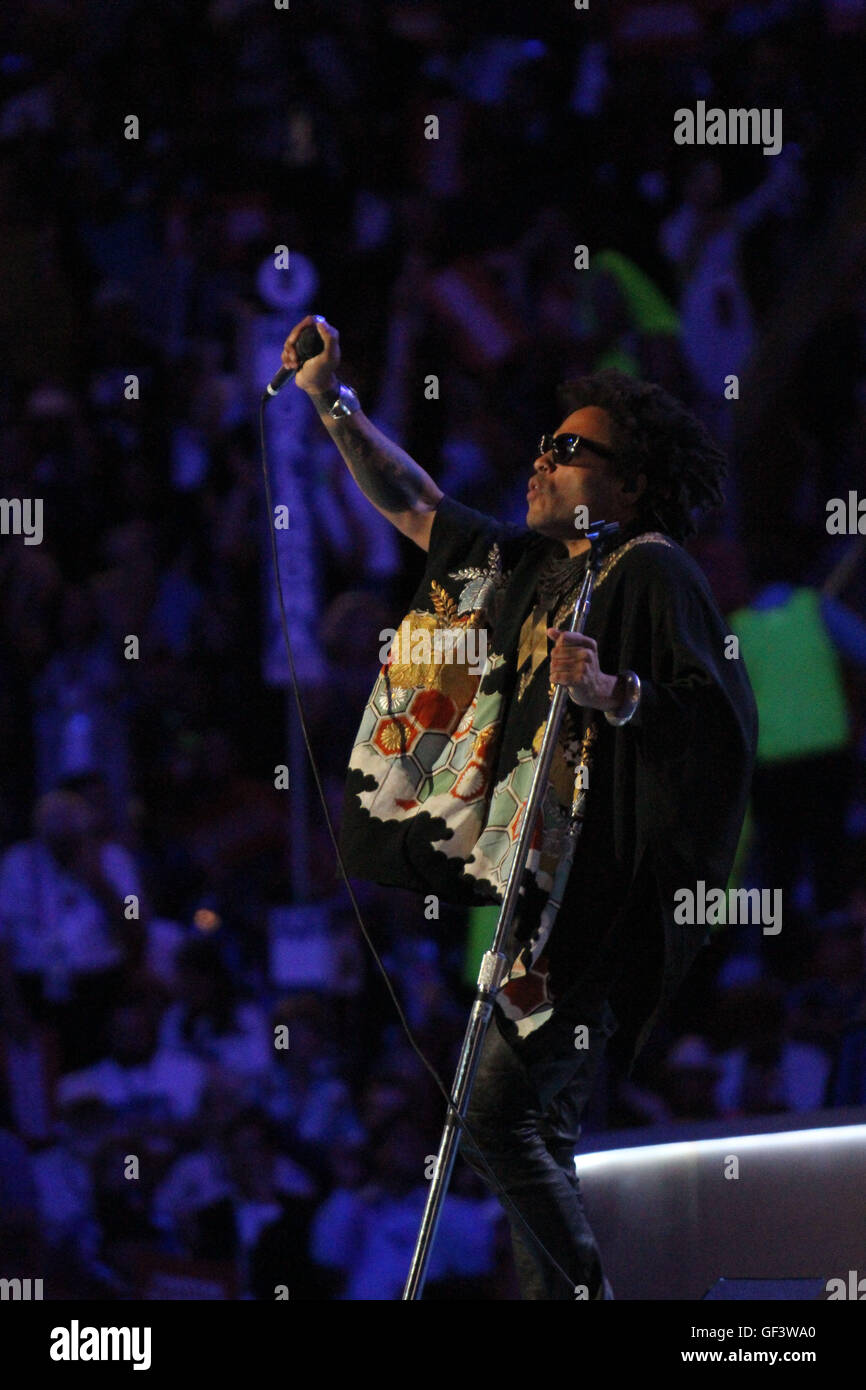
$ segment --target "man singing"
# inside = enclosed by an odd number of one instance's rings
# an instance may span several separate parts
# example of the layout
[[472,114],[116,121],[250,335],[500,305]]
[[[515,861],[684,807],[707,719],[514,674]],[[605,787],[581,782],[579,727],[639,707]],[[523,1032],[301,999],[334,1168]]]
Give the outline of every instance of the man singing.
[[[339,334],[321,318],[307,317],[291,331],[282,364],[297,369],[296,339],[313,322],[326,347],[296,373],[366,498],[428,555],[424,576],[366,704],[351,756],[341,826],[341,848],[349,873],[460,904],[496,903],[502,898],[554,688],[563,683],[570,695],[530,851],[505,981],[486,1035],[461,1147],[466,1160],[505,1194],[522,1297],[563,1300],[612,1297],[583,1207],[573,1161],[581,1119],[608,1038],[615,1032],[630,1066],[707,938],[706,922],[682,923],[675,892],[726,887],[748,798],[758,723],[751,687],[703,575],[680,544],[695,530],[695,515],[721,504],[726,461],[700,422],[661,388],[608,370],[560,386],[561,425],[541,437],[527,490],[526,529],[501,523],[446,497],[422,468],[364,417],[354,392],[338,380]],[[566,632],[589,553],[588,525],[616,521],[621,530],[602,564],[584,634]]]

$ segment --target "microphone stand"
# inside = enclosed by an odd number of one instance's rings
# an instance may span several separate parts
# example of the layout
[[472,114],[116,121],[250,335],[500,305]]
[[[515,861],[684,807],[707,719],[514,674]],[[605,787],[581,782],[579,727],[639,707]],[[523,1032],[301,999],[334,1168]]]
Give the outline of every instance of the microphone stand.
[[[421,1299],[430,1257],[459,1145],[460,1135],[459,1121],[465,1116],[484,1038],[497,996],[509,968],[505,948],[510,942],[512,925],[522,888],[523,875],[538,813],[547,787],[550,769],[568,694],[566,685],[558,685],[552,700],[527,800],[523,811],[519,835],[491,946],[481,960],[475,995],[461,1049],[435,1167],[403,1295],[403,1302]],[[583,632],[604,551],[619,531],[619,524],[600,521],[585,533],[590,543],[590,555],[571,618],[570,632]]]

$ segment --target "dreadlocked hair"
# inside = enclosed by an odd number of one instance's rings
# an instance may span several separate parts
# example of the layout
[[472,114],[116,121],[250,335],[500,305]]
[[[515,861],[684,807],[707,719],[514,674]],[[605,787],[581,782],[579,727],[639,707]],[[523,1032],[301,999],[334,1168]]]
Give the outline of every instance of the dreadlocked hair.
[[646,489],[637,501],[635,519],[627,529],[629,535],[656,529],[680,543],[697,531],[696,516],[719,507],[724,499],[722,484],[728,472],[728,459],[701,421],[681,403],[659,385],[635,379],[612,367],[561,384],[557,389],[558,402],[566,416],[585,406],[604,408],[612,420],[612,443],[616,456],[612,466],[617,476],[634,485],[642,472],[647,477]]

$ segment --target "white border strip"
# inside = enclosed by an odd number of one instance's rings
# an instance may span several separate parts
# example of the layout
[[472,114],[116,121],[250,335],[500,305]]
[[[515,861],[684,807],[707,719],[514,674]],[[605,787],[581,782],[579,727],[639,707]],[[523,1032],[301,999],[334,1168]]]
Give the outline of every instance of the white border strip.
[[582,1176],[588,1172],[631,1165],[669,1162],[687,1159],[695,1160],[706,1156],[761,1149],[778,1150],[831,1145],[866,1144],[866,1123],[847,1126],[828,1127],[736,1136],[727,1136],[691,1141],[679,1141],[577,1154],[575,1158],[576,1171]]

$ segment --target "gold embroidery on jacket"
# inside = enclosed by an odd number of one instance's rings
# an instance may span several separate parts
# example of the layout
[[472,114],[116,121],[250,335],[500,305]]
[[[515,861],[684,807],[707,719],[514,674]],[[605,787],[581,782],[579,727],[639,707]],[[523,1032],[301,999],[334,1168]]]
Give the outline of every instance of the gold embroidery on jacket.
[[[674,543],[660,532],[647,532],[630,539],[610,554],[602,564],[595,586],[596,591],[622,558],[636,545],[648,543],[661,544],[670,547]],[[561,600],[551,626],[566,627],[570,619],[582,580],[582,575],[572,588],[571,592]]]

